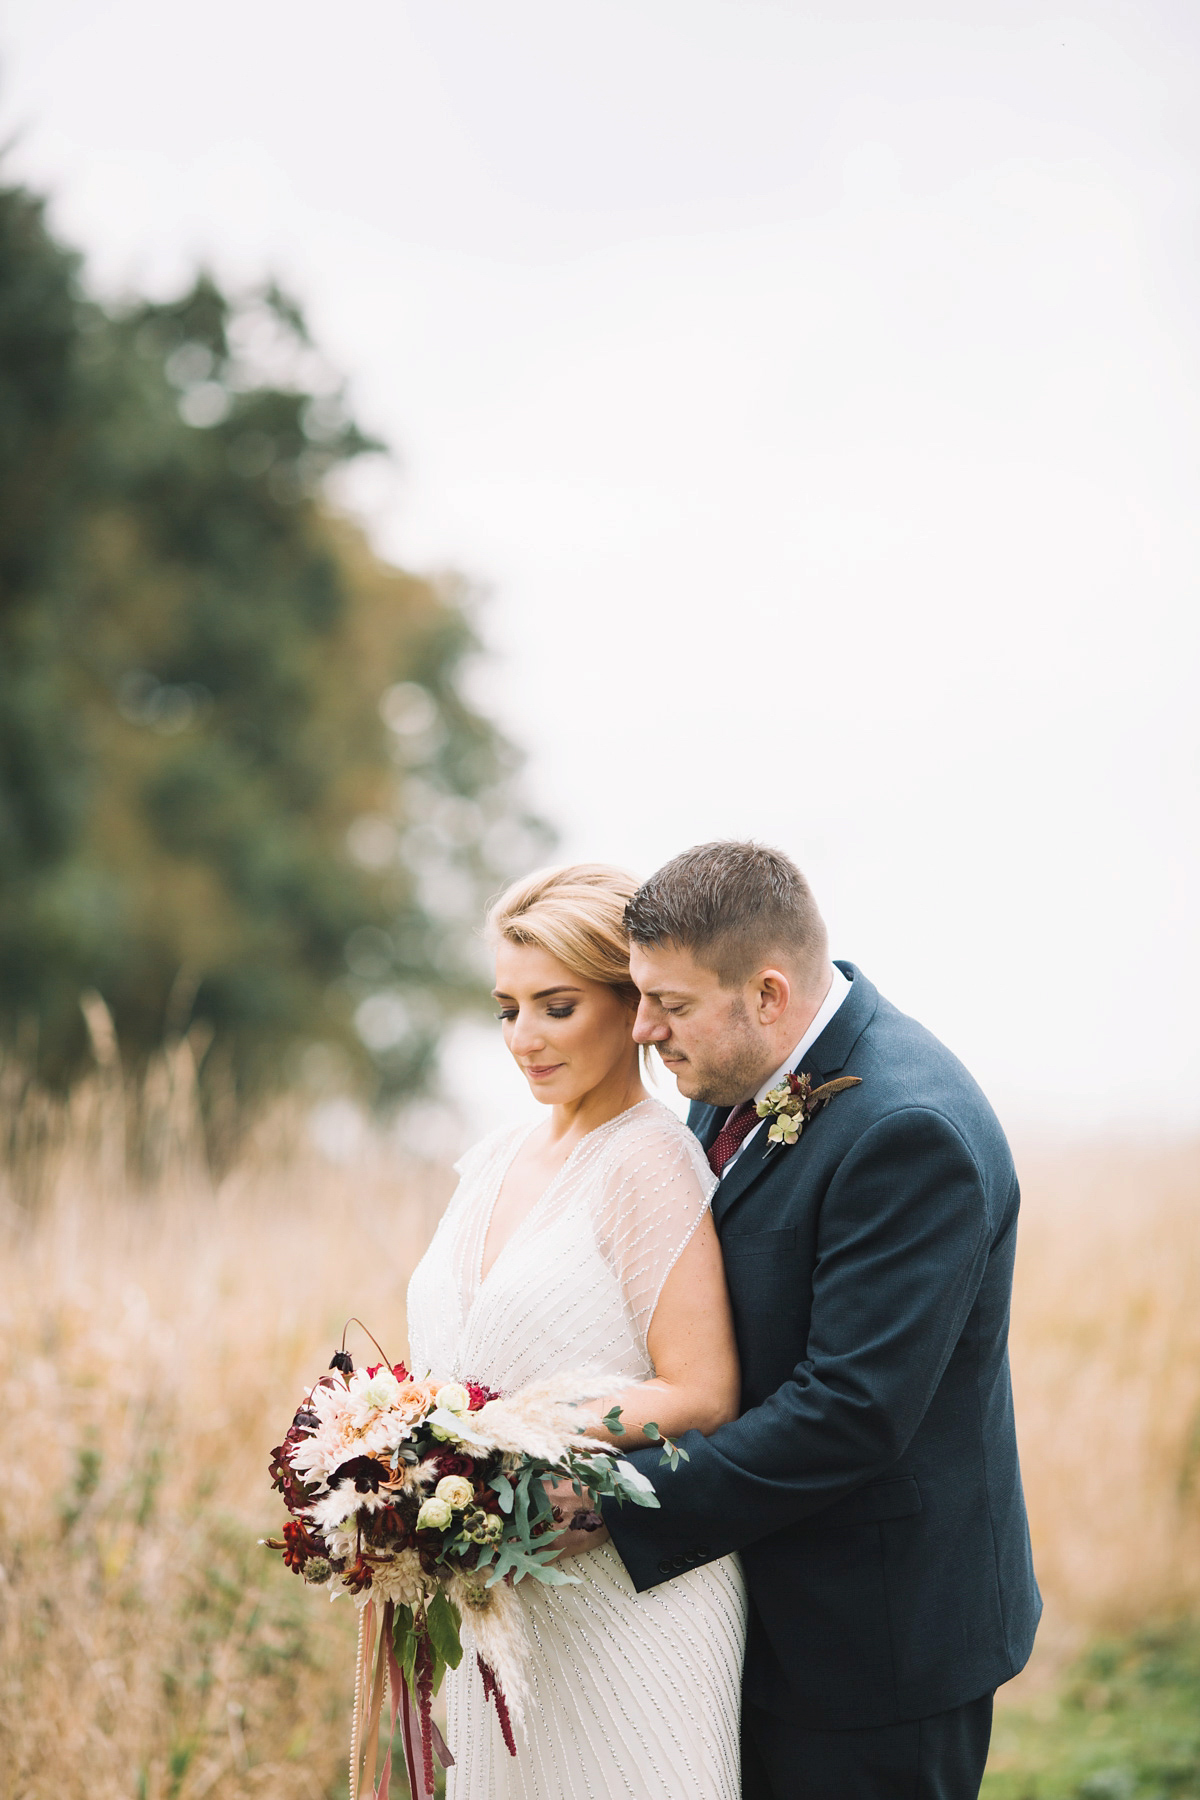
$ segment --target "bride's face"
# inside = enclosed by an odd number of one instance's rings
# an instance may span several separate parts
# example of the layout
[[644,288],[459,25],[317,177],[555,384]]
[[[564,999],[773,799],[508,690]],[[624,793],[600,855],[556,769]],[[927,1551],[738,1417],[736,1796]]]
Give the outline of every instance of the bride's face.
[[578,977],[545,950],[502,941],[497,951],[495,996],[506,1045],[538,1100],[548,1104],[572,1104],[609,1078],[636,1069],[637,1052],[631,1036],[635,1013],[608,985]]

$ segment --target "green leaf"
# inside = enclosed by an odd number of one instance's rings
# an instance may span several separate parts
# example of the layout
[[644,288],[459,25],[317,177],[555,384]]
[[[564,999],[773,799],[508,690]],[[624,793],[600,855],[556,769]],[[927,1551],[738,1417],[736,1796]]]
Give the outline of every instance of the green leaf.
[[514,1500],[513,1489],[510,1479],[505,1475],[499,1474],[491,1479],[489,1485],[498,1496],[501,1512],[506,1515],[512,1515]]
[[[407,1605],[397,1604],[394,1609],[393,1628],[393,1646],[396,1657],[403,1669],[407,1657],[410,1662],[415,1656],[415,1639],[413,1633],[413,1612]],[[413,1640],[413,1649],[410,1657],[408,1646],[410,1638]]]
[[522,1543],[531,1543],[529,1509],[530,1500],[529,1487],[533,1471],[527,1466],[521,1473],[517,1484],[515,1498],[515,1521]]
[[[493,1574],[487,1585],[494,1586],[511,1573],[516,1583],[528,1575],[547,1585],[577,1585],[580,1578],[566,1573],[552,1565],[558,1549],[550,1537],[538,1541],[544,1547],[534,1550],[527,1549],[517,1541],[509,1540],[502,1544]],[[553,1537],[562,1535],[554,1532]]]
[[655,1442],[659,1440],[662,1434],[656,1422],[648,1421],[643,1425],[643,1433],[651,1442]]
[[460,1631],[461,1617],[457,1608],[440,1586],[428,1603],[426,1621],[429,1637],[436,1656],[446,1665],[456,1669],[462,1659],[462,1647]]
[[415,1697],[415,1662],[419,1641],[419,1635],[414,1624],[412,1611],[406,1606],[397,1606],[393,1631],[393,1641],[397,1659],[406,1684]]
[[601,1421],[602,1426],[617,1436],[624,1435],[626,1429],[623,1423],[621,1423],[622,1409],[619,1405],[614,1405]]

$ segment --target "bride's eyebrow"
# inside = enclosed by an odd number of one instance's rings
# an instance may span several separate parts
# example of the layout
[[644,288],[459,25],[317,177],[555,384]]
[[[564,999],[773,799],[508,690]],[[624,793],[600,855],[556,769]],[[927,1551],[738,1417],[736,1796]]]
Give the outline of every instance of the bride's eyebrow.
[[[584,992],[581,988],[570,986],[560,986],[538,991],[531,997],[535,1000],[539,1000],[552,997],[556,995],[572,993],[576,994]],[[494,989],[491,997],[497,1000],[510,1000],[516,997]]]

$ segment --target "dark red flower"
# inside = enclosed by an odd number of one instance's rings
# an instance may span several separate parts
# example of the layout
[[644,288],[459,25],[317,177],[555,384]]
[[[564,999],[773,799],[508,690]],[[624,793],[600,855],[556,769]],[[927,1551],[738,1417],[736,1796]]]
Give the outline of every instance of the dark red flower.
[[384,1465],[371,1456],[358,1456],[339,1466],[328,1478],[328,1487],[335,1489],[345,1482],[352,1482],[358,1493],[377,1493],[382,1480],[388,1472]]
[[483,1385],[468,1381],[463,1384],[466,1388],[469,1398],[469,1411],[477,1411],[488,1401],[502,1397],[499,1392],[490,1389]]
[[398,1381],[402,1382],[406,1382],[411,1378],[405,1363],[401,1362],[393,1366],[392,1372]]
[[317,1416],[303,1405],[297,1412],[283,1443],[272,1450],[269,1469],[272,1485],[283,1497],[289,1511],[296,1513],[311,1501],[311,1488],[298,1477],[290,1465],[291,1454],[301,1440],[308,1435],[318,1422]]
[[471,1456],[447,1449],[440,1453],[434,1458],[439,1478],[454,1476],[473,1477],[475,1469],[475,1461]]
[[296,1519],[288,1519],[283,1528],[285,1547],[283,1554],[285,1565],[300,1573],[309,1559],[325,1553],[325,1547],[322,1541],[310,1534],[303,1521]]
[[412,1533],[409,1525],[396,1508],[388,1506],[372,1516],[370,1522],[370,1533],[373,1541],[384,1544],[395,1550],[406,1548],[412,1540]]
[[516,1748],[507,1704],[503,1692],[492,1668],[477,1654],[477,1663],[484,1687],[485,1701],[492,1700],[495,1705],[505,1744],[510,1756],[516,1757]]
[[360,1553],[352,1566],[345,1570],[342,1579],[353,1592],[360,1592],[372,1585],[373,1576],[370,1567]]

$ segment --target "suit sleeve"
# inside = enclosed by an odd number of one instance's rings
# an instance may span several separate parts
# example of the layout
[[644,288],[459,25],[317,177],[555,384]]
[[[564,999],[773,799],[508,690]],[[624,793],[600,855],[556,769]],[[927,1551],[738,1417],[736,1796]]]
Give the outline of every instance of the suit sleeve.
[[966,1322],[983,1276],[992,1236],[981,1175],[961,1135],[939,1113],[911,1107],[871,1125],[847,1154],[825,1193],[818,1231],[808,1356],[767,1400],[707,1437],[692,1431],[682,1439],[691,1459],[673,1471],[661,1466],[657,1450],[637,1452],[632,1459],[655,1484],[662,1510],[604,1505],[612,1537],[638,1590],[798,1522],[884,1473],[903,1453],[920,1424]]

